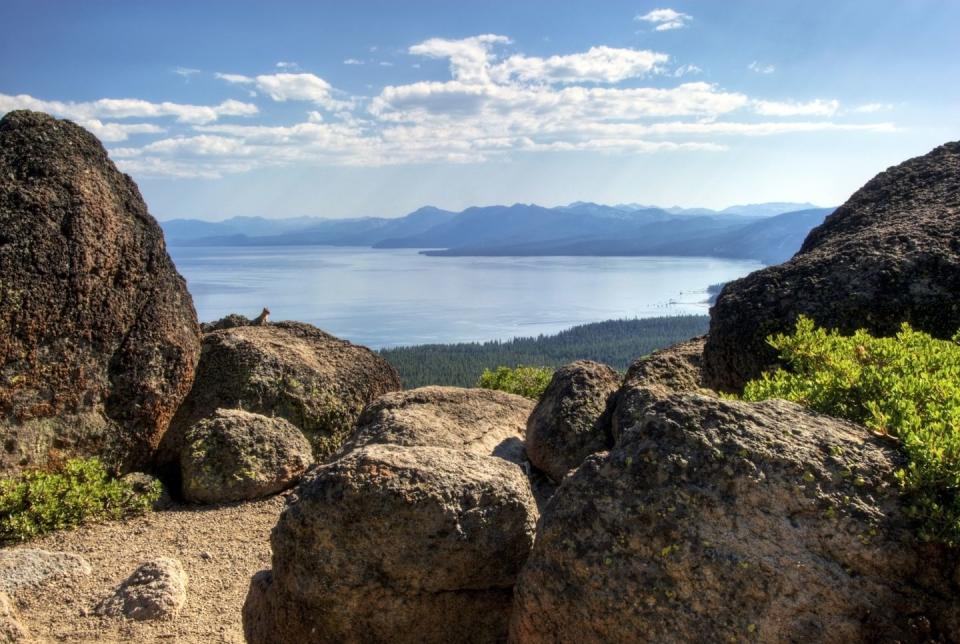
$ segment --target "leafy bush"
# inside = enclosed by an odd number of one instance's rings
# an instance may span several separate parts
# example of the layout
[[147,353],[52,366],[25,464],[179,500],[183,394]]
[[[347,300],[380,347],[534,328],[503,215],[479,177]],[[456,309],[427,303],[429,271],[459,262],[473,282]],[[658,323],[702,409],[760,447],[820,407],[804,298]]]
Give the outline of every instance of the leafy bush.
[[495,370],[485,369],[479,379],[477,386],[482,388],[498,390],[523,396],[534,399],[539,399],[551,380],[554,370],[546,367],[519,366],[513,369],[501,366]]
[[102,463],[97,458],[68,460],[56,471],[31,471],[23,473],[19,478],[0,481],[0,541],[20,541],[32,538],[53,530],[69,528],[93,521],[122,518],[147,511],[159,497],[161,491],[159,481],[146,493],[137,493],[131,484],[111,477]]
[[896,439],[907,458],[907,465],[897,473],[910,513],[917,519],[922,538],[960,545],[960,373],[960,333],[951,341],[935,339],[904,324],[900,332],[893,338],[874,338],[862,329],[849,337],[817,328],[811,320],[801,317],[793,334],[773,336],[767,340],[779,352],[789,370],[779,369],[747,384],[743,396],[747,400],[781,398],[797,402],[824,413],[862,423],[871,429]]

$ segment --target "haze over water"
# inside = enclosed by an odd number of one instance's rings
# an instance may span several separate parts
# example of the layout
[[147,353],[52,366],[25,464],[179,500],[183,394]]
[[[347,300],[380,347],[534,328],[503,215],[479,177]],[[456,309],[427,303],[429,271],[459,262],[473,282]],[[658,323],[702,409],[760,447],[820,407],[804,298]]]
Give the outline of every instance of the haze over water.
[[265,306],[271,309],[271,320],[297,320],[311,323],[337,336],[375,348],[414,344],[480,341],[555,333],[574,325],[610,319],[708,313],[706,285],[741,277],[762,266],[757,262],[708,258],[638,257],[424,257],[415,250],[382,250],[310,246],[229,248],[173,247],[169,249],[179,271],[186,279],[201,321],[212,321],[234,312],[253,317]]

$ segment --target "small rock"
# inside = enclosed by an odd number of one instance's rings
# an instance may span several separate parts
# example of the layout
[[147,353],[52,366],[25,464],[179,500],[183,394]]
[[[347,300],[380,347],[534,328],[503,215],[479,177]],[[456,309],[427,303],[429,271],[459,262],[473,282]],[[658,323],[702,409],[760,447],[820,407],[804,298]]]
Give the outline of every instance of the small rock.
[[174,558],[161,557],[141,564],[119,587],[114,594],[102,601],[95,609],[97,614],[116,617],[121,616],[138,621],[163,619],[175,616],[185,604],[186,596],[187,576],[180,562]]
[[313,460],[310,444],[300,430],[282,418],[272,418],[244,411],[219,409],[211,418],[200,421],[188,431],[180,458],[183,497],[190,502],[212,503],[255,499],[273,494],[294,485]]
[[610,445],[608,400],[620,385],[620,377],[610,366],[590,361],[578,361],[560,368],[554,374],[547,388],[527,422],[526,429],[526,452],[532,464],[544,472],[558,484],[569,470],[577,468],[588,455],[607,449]]
[[22,588],[41,586],[48,583],[78,576],[91,574],[92,568],[87,560],[76,554],[23,548],[0,550],[0,592],[14,593]]
[[0,642],[7,643],[11,643],[25,641],[29,638],[29,634],[25,628],[19,621],[13,607],[9,597],[4,593],[0,593]]

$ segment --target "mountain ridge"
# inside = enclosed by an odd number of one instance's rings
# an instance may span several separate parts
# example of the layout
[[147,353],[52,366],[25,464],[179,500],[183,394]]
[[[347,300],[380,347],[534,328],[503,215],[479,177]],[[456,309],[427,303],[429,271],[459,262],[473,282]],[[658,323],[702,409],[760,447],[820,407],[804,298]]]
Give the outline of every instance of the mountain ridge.
[[306,245],[363,246],[381,249],[420,249],[429,256],[632,256],[641,255],[716,256],[759,260],[769,264],[784,261],[796,251],[811,228],[819,223],[832,209],[808,209],[770,215],[758,214],[799,204],[758,204],[736,207],[752,214],[689,208],[679,212],[633,204],[620,207],[588,202],[576,202],[563,206],[549,208],[533,204],[474,206],[455,213],[428,205],[400,218],[369,217],[345,219],[306,217],[272,220],[258,217],[232,218],[220,222],[180,219],[162,221],[170,246],[301,246]]

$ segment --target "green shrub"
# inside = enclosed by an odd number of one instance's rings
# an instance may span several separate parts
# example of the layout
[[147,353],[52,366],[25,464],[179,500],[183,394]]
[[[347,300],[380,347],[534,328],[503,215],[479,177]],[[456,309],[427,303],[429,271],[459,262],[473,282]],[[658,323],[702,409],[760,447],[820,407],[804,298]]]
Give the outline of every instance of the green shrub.
[[960,373],[960,338],[938,340],[905,324],[894,338],[874,338],[862,329],[849,337],[817,328],[811,320],[801,317],[793,334],[773,336],[767,340],[778,351],[787,368],[777,370],[747,384],[743,396],[747,400],[781,398],[794,401],[824,413],[862,423],[874,431],[896,438],[907,459],[907,465],[897,473],[909,512],[918,522],[921,538],[960,545]]
[[0,481],[0,541],[20,541],[32,538],[53,530],[75,527],[84,523],[108,519],[116,519],[148,511],[159,497],[161,491],[159,482],[147,493],[137,493],[131,484],[111,477],[102,463],[97,458],[69,460],[57,471],[28,471],[17,478]]
[[554,370],[546,367],[520,366],[512,369],[501,365],[495,370],[485,369],[479,379],[477,386],[482,388],[498,390],[523,396],[534,399],[539,399],[551,380]]

